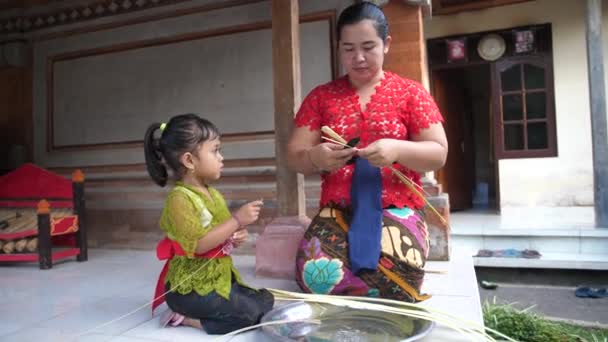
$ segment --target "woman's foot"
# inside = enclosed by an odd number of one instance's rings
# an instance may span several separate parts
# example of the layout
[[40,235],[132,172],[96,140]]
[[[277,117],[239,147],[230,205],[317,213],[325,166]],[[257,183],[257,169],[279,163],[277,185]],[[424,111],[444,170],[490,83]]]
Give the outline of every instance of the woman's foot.
[[174,327],[178,326],[182,324],[186,318],[186,317],[169,309],[163,313],[160,319],[160,323],[161,327],[165,327],[170,324],[170,325]]

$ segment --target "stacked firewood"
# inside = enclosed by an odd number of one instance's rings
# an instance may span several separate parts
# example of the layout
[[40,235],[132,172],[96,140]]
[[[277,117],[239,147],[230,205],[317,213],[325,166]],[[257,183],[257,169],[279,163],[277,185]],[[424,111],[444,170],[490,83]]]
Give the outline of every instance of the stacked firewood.
[[[24,215],[19,211],[17,212],[5,212],[0,215],[0,233],[14,233],[27,226],[30,226],[35,223],[36,217],[35,215]],[[28,237],[8,240],[0,238],[0,253],[10,254],[17,253],[32,253],[37,252],[38,246],[38,237]]]
[[11,240],[0,240],[0,252],[5,254],[22,253],[33,253],[37,252],[38,248],[38,237],[32,237],[30,238],[26,238]]

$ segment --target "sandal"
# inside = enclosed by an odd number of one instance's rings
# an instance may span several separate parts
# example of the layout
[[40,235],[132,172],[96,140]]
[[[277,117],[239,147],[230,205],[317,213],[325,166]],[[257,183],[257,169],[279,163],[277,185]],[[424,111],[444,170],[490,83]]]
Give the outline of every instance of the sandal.
[[160,324],[163,328],[170,324],[170,325],[174,327],[178,326],[182,324],[185,318],[185,316],[184,316],[169,309],[163,313],[160,319]]
[[541,256],[541,255],[538,251],[534,250],[527,249],[522,252],[522,254],[523,258],[536,259],[540,258]]
[[578,287],[575,291],[575,293],[576,297],[583,298],[601,298],[608,297],[608,291],[604,288]]
[[477,254],[478,255],[473,255],[476,257],[492,257],[493,255],[493,251],[485,249],[480,249]]
[[484,289],[491,290],[497,289],[499,285],[493,282],[483,280],[483,281],[480,282],[480,286]]
[[508,249],[498,250],[494,251],[494,257],[509,258],[521,258],[522,256],[522,252],[518,250],[514,249],[510,248],[512,249]]

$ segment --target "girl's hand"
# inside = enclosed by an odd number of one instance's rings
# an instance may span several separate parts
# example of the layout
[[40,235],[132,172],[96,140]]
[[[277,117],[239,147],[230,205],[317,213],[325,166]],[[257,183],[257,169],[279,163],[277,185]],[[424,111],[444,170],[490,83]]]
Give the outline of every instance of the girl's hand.
[[233,234],[231,238],[232,242],[234,245],[234,247],[238,247],[247,241],[248,235],[248,231],[245,229],[239,229]]
[[386,167],[390,166],[397,161],[398,155],[396,140],[392,139],[380,139],[362,149],[358,149],[358,155],[363,158],[367,159],[371,165],[378,167]]
[[253,223],[258,220],[260,211],[263,205],[263,201],[259,200],[257,201],[249,202],[238,209],[234,215],[234,216],[240,225],[245,226]]
[[345,148],[341,145],[330,143],[322,143],[315,146],[308,150],[308,155],[312,164],[317,168],[324,171],[332,171],[342,168],[357,152],[357,150],[353,148]]

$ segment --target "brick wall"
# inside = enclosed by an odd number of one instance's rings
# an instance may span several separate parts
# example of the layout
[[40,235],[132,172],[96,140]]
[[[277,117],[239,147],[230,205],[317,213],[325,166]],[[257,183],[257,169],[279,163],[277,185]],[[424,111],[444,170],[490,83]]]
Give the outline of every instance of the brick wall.
[[390,1],[383,9],[389,21],[389,30],[392,37],[391,47],[385,61],[385,69],[396,73],[404,77],[412,79],[422,83],[428,90],[428,74],[426,64],[426,50],[423,31],[423,15],[421,7],[417,6],[406,5],[399,1]]

